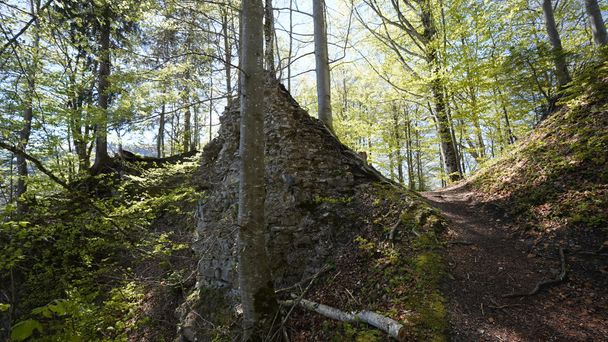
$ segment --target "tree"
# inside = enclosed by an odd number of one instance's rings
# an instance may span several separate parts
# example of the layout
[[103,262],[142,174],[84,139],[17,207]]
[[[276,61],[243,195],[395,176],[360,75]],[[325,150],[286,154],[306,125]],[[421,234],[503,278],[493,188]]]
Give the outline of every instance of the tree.
[[543,0],[542,6],[545,20],[545,24],[550,44],[551,44],[554,64],[559,87],[563,87],[571,81],[560,37],[555,20],[553,8],[551,0]]
[[109,80],[111,64],[110,39],[111,33],[111,15],[110,6],[106,4],[102,11],[102,16],[100,19],[99,42],[100,49],[99,56],[98,87],[98,104],[99,116],[97,121],[95,147],[95,161],[92,169],[93,173],[101,172],[108,164],[110,160],[107,147],[107,136],[109,93]]
[[592,32],[594,43],[598,46],[604,46],[608,44],[608,36],[599,5],[597,0],[585,0],[585,6]]
[[318,117],[329,129],[333,131],[331,100],[331,87],[328,55],[327,30],[325,16],[325,0],[313,0],[314,39],[315,45],[316,76],[317,84]]
[[[357,12],[359,19],[372,35],[395,54],[398,60],[408,73],[418,80],[423,79],[431,94],[429,101],[433,101],[434,107],[430,111],[435,120],[440,143],[441,152],[444,157],[444,166],[451,181],[456,181],[462,178],[457,149],[453,138],[448,110],[444,73],[438,47],[440,46],[436,19],[433,11],[434,7],[431,0],[424,0],[413,2],[407,1],[406,6],[402,6],[398,1],[391,1],[390,5],[385,6],[374,0],[364,0],[365,3],[380,20],[377,29],[366,23],[361,14]],[[415,70],[412,64],[421,63],[427,76],[423,76],[420,70]],[[395,37],[408,37],[400,41]],[[412,58],[413,62],[407,61]]]
[[273,77],[276,73],[274,59],[274,21],[272,0],[265,0],[264,13],[264,34],[265,54],[266,68]]
[[240,173],[238,220],[239,225],[238,244],[239,255],[238,262],[239,283],[243,313],[243,341],[263,340],[272,327],[278,313],[278,306],[273,285],[266,248],[266,226],[264,209],[265,191],[264,176],[265,172],[264,159],[264,93],[265,81],[263,67],[263,26],[262,21],[264,10],[261,0],[242,2],[241,91],[240,98],[241,106],[240,141],[239,149],[241,158]]

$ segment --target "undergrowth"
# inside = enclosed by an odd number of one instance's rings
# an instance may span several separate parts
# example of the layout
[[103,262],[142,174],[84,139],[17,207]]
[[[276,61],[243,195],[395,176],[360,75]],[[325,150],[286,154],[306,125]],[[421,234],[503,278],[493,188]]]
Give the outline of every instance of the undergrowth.
[[111,196],[98,198],[93,194],[60,193],[46,198],[37,197],[29,212],[17,221],[2,220],[0,227],[0,318],[5,335],[10,335],[12,342],[28,339],[52,341],[124,340],[145,327],[159,324],[143,309],[143,302],[153,287],[160,284],[178,286],[187,276],[181,267],[189,252],[189,237],[194,228],[191,210],[202,195],[192,187],[189,179],[197,163],[191,161],[183,163],[154,168],[144,168],[129,164],[129,173],[119,178],[115,175],[98,176],[85,182],[111,191]]

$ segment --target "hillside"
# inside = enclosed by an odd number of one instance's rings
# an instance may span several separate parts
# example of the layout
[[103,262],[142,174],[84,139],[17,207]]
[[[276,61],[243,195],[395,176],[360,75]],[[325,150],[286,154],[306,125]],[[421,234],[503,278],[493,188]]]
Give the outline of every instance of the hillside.
[[[477,191],[481,201],[498,205],[520,221],[529,223],[521,233],[529,237],[559,239],[569,237],[581,239],[576,243],[584,243],[584,248],[598,249],[606,239],[608,216],[608,130],[608,64],[604,63],[576,80],[554,112],[526,137],[519,142],[504,156],[492,161],[466,183]],[[576,248],[572,245],[563,247]]]
[[608,334],[607,294],[608,280],[608,156],[608,68],[604,65],[575,80],[556,110],[529,135],[516,143],[508,153],[486,165],[469,179],[447,188],[423,195],[450,220],[447,236],[447,258],[449,278],[445,287],[451,339],[455,341],[495,341],[499,340],[518,341],[540,340],[547,341],[578,341],[601,340]]

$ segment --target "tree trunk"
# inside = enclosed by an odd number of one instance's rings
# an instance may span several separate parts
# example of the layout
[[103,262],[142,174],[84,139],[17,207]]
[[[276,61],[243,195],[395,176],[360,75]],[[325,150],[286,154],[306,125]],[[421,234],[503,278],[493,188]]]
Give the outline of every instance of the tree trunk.
[[447,109],[446,100],[437,51],[434,40],[436,39],[436,26],[432,14],[431,0],[425,0],[422,4],[421,19],[424,31],[423,34],[426,40],[426,57],[429,68],[432,74],[432,78],[430,86],[434,101],[435,107],[435,114],[437,121],[438,134],[441,141],[440,145],[442,153],[444,157],[444,165],[450,181],[459,181],[462,177],[458,161],[458,154],[452,136],[449,119],[446,111]]
[[[36,66],[36,56],[29,67],[25,76],[27,81],[27,88],[25,96],[25,100],[23,114],[23,126],[19,132],[19,140],[16,147],[25,152],[30,138],[32,126],[33,114],[33,100],[36,86],[35,82],[37,65]],[[17,173],[18,177],[15,192],[15,196],[17,200],[17,209],[19,213],[23,213],[26,209],[21,197],[27,191],[27,184],[28,170],[27,161],[23,155],[17,154],[16,159]],[[33,40],[32,55],[37,56],[40,38],[38,30],[36,29]],[[39,1],[35,4],[32,0],[31,5],[31,11],[32,15],[36,15],[40,6]]]
[[315,43],[315,52],[318,102],[318,117],[329,129],[333,131],[332,112],[331,106],[330,75],[328,56],[327,31],[325,16],[325,0],[313,0],[314,39]]
[[412,126],[411,121],[408,114],[406,118],[406,139],[405,137],[406,145],[406,150],[407,156],[406,161],[407,165],[408,183],[408,188],[414,191],[415,187],[415,179],[413,171],[414,163],[413,164],[412,145]]
[[222,29],[224,33],[223,39],[224,47],[225,58],[224,65],[225,69],[226,85],[226,95],[227,107],[230,108],[232,103],[231,67],[232,47],[230,46],[228,26],[228,9],[224,8],[222,12]]
[[264,28],[265,50],[265,58],[266,68],[273,77],[276,75],[275,65],[274,58],[274,18],[273,13],[272,0],[265,0],[264,15]]
[[568,72],[567,65],[560,38],[557,28],[554,16],[553,8],[551,0],[543,0],[543,11],[545,19],[545,24],[550,43],[552,47],[552,51],[555,67],[555,69],[559,87],[561,88],[571,81],[570,76]]
[[266,247],[265,197],[264,166],[264,93],[265,84],[263,66],[263,26],[262,21],[264,10],[261,1],[243,1],[242,6],[242,18],[241,91],[240,154],[241,159],[240,172],[238,222],[239,226],[238,241],[238,269],[239,283],[243,313],[243,341],[257,341],[273,335],[273,329],[278,329],[278,324],[272,324],[281,320],[277,318],[279,311],[270,270]]
[[187,152],[191,150],[192,139],[191,138],[192,133],[191,124],[191,112],[189,102],[190,102],[189,89],[187,86],[184,92],[183,99],[186,109],[184,113],[184,125],[183,140],[182,145],[183,143],[183,152]]
[[159,125],[157,139],[157,157],[160,158],[164,157],[164,147],[165,125],[165,119],[166,105],[164,101],[164,99],[161,107],[161,111],[159,119]]
[[104,11],[104,20],[101,27],[99,39],[100,47],[100,58],[98,76],[98,106],[100,113],[96,124],[97,126],[96,133],[95,162],[92,168],[92,173],[100,173],[109,164],[110,158],[108,154],[107,145],[108,108],[109,96],[108,92],[109,84],[108,78],[110,74],[111,63],[110,54],[110,46],[111,20],[108,7]]
[[608,36],[605,24],[604,23],[599,5],[597,0],[585,0],[585,6],[593,36],[594,41],[595,45],[600,47],[608,44]]

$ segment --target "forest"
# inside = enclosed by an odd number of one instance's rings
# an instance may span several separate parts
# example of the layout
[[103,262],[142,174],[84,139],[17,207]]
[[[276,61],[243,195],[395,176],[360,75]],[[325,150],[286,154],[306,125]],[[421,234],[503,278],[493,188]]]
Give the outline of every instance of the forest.
[[112,0],[0,0],[0,341],[601,341],[608,336],[608,65],[607,1],[601,0]]

